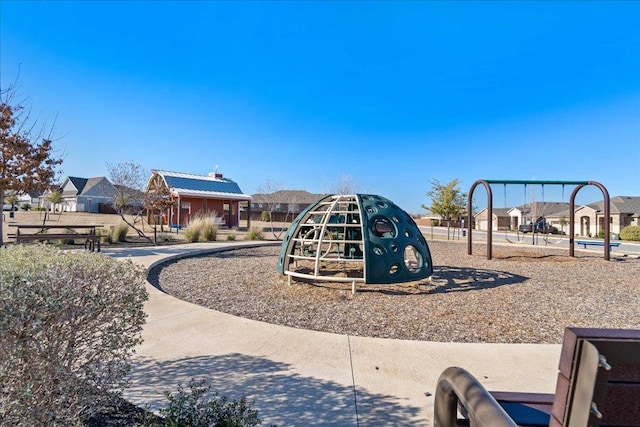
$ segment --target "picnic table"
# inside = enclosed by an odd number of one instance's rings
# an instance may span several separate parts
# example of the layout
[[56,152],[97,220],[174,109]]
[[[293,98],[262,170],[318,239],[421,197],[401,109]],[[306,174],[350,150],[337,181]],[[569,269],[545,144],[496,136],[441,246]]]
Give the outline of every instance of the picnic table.
[[9,224],[10,227],[15,227],[16,231],[15,238],[17,243],[54,240],[75,239],[84,240],[84,248],[92,251],[100,252],[100,236],[96,233],[96,229],[103,227],[103,225],[87,224]]

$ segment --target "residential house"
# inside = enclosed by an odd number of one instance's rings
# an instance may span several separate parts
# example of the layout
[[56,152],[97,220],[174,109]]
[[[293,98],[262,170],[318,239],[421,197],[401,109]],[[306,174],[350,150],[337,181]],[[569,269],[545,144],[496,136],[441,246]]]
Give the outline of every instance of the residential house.
[[543,221],[559,230],[564,231],[567,229],[569,214],[569,202],[532,202],[524,205],[509,209],[510,223],[510,230],[517,230],[519,225],[536,223]]
[[[316,194],[301,190],[281,190],[271,193],[259,193],[252,195],[251,210],[251,219],[256,220],[261,220],[262,212],[271,212],[272,220],[278,222],[292,221],[301,212],[309,206],[327,195],[325,194]],[[243,218],[246,214],[243,211]]]
[[[63,201],[57,206],[50,206],[52,210],[58,210],[72,212],[85,212],[96,213],[101,212],[101,207],[106,205],[111,206],[115,190],[113,184],[105,177],[82,178],[69,176],[63,182],[59,190],[61,193]],[[46,201],[46,194],[41,197]]]
[[[516,231],[520,225],[534,223],[544,220],[551,225],[556,227],[560,230],[564,229],[567,223],[569,204],[564,202],[532,202],[520,206],[509,208],[493,208],[492,213],[493,214],[492,225],[493,231],[508,230]],[[480,211],[474,216],[477,229],[486,231],[488,228],[488,209],[486,208]],[[566,212],[566,216],[563,216],[563,212]]]
[[[505,230],[509,230],[511,218],[509,212],[510,210],[506,208],[492,208],[492,227],[493,231]],[[488,208],[484,208],[474,215],[475,225],[476,223],[476,229],[485,231],[488,230]]]
[[424,227],[425,226],[442,226],[461,227],[465,227],[467,218],[466,213],[458,217],[454,216],[449,220],[443,219],[443,217],[430,211],[426,213],[414,218],[414,220],[418,226]]
[[162,220],[164,224],[186,226],[190,220],[198,215],[208,215],[220,217],[222,224],[231,227],[238,227],[240,220],[240,203],[245,204],[250,209],[251,196],[244,194],[237,183],[216,172],[207,175],[203,175],[157,170],[153,170],[147,185],[147,191],[154,189],[166,189],[176,201],[175,206],[162,214]]
[[[629,225],[640,225],[640,197],[635,196],[618,196],[610,198],[610,232],[619,234],[622,229]],[[600,231],[604,229],[604,200],[603,200],[576,208],[575,219],[575,234],[581,236],[597,236]]]
[[11,209],[11,205],[7,204],[6,200],[9,196],[16,195],[17,197],[17,201],[13,208],[16,209],[20,209],[24,206],[29,206],[29,209],[40,206],[40,197],[43,192],[41,191],[34,191],[27,193],[19,193],[10,190],[5,193],[5,200],[3,206],[3,210],[7,210]]

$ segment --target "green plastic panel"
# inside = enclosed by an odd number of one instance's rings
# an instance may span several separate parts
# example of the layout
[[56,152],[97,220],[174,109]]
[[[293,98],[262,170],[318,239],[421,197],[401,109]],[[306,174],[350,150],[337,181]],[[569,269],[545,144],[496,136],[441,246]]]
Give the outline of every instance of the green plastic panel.
[[[284,238],[278,261],[277,270],[282,274],[293,271],[296,257],[317,256],[316,271],[309,273],[314,279],[332,281],[332,277],[321,271],[325,266],[341,262],[361,263],[364,276],[360,281],[369,284],[392,284],[420,280],[431,276],[433,272],[432,260],[427,242],[412,218],[390,200],[377,195],[358,194],[350,196],[328,195],[306,209],[293,221]],[[313,245],[309,243],[312,238],[316,239]]]

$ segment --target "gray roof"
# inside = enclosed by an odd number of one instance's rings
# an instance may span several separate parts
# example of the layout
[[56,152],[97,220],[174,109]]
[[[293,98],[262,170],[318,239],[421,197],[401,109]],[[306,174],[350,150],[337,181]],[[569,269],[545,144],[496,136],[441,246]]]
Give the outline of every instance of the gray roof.
[[236,200],[251,200],[250,196],[243,193],[237,183],[229,179],[223,178],[219,176],[208,176],[157,170],[152,170],[152,172],[161,176],[164,180],[172,193],[182,196],[209,197],[214,198],[226,198]]
[[259,193],[252,195],[252,198],[255,203],[287,203],[310,204],[314,203],[322,198],[326,196],[326,194],[315,194],[302,190],[280,190],[272,193]]
[[510,209],[506,208],[493,208],[492,211],[493,215],[499,217],[505,217],[509,216],[509,213]]
[[559,213],[564,211],[568,211],[569,203],[565,202],[533,202],[529,203],[515,207],[518,209],[524,214],[528,214],[534,212],[539,216],[555,216]]
[[74,192],[66,191],[61,194],[64,196],[75,196],[85,194],[89,192],[95,186],[99,183],[104,180],[108,181],[106,177],[103,176],[99,177],[85,178],[68,176],[67,180],[68,179],[78,191]]
[[[622,214],[630,214],[634,215],[640,212],[640,197],[636,196],[617,196],[610,198],[610,203],[611,213]],[[604,199],[599,201],[586,205],[598,211],[604,211]]]

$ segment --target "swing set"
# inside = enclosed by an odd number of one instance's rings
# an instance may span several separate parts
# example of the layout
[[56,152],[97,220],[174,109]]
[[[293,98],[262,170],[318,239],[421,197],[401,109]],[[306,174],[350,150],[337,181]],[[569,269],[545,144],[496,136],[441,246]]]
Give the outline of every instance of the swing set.
[[[547,207],[544,194],[544,184],[541,185],[542,193],[542,212],[537,212],[537,207],[533,198],[531,200],[529,213],[531,213],[529,225],[523,223],[514,225],[511,216],[509,219],[509,227],[504,227],[505,231],[504,240],[513,244],[520,244],[525,242],[525,232],[520,232],[520,227],[525,226],[532,232],[532,244],[536,244],[537,234],[542,234],[545,245],[549,245],[562,243],[566,234],[563,229],[558,240],[553,242],[549,236],[558,232],[556,228],[548,224],[544,215]],[[507,184],[503,183],[504,195],[504,210],[507,211]],[[524,185],[524,198],[522,207],[525,211],[527,204],[527,182]],[[516,235],[516,241],[511,240],[507,231],[515,229]],[[562,184],[562,199],[564,202],[565,196],[565,184]],[[521,216],[524,221],[524,215]]]
[[[564,199],[564,189],[566,185],[571,185],[575,186],[571,194],[569,204],[569,256],[574,257],[575,253],[574,243],[575,239],[575,198],[580,189],[588,185],[592,185],[600,189],[604,198],[604,218],[610,218],[610,199],[608,191],[603,185],[595,181],[551,181],[529,180],[489,180],[479,179],[471,187],[468,193],[468,216],[467,229],[468,233],[467,248],[468,255],[472,255],[472,203],[474,190],[477,186],[482,184],[485,188],[487,192],[488,217],[487,220],[487,259],[492,260],[493,228],[493,196],[491,184],[501,184],[504,186],[505,206],[506,209],[506,185],[524,185],[525,191],[525,207],[526,205],[526,190],[528,185],[541,185],[544,199],[544,185],[561,185]],[[608,220],[604,220],[604,260],[610,260],[610,224]],[[525,237],[520,238],[520,231],[516,228],[517,241],[509,240],[505,230],[505,239],[511,243],[522,243]],[[537,217],[535,222],[532,226],[533,238],[535,242],[536,226],[538,222]],[[548,233],[544,233],[545,234],[544,241],[549,244]],[[545,221],[543,227],[543,231],[549,231]],[[561,239],[558,243],[565,239]]]

